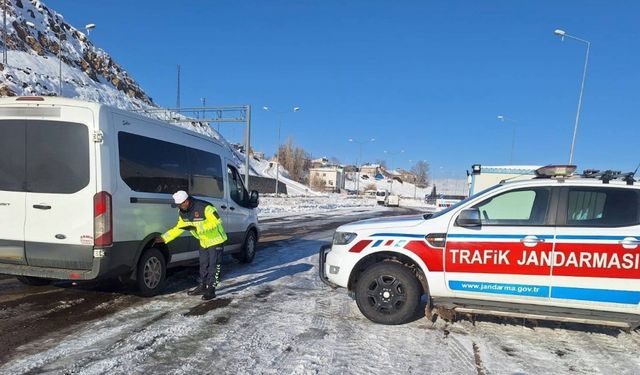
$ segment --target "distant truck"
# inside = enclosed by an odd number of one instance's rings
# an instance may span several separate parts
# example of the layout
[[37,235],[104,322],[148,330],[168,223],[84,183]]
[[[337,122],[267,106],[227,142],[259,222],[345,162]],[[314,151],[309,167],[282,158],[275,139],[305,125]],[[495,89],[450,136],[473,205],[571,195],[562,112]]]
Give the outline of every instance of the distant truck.
[[520,165],[486,166],[479,164],[474,164],[471,168],[471,172],[468,173],[469,179],[469,196],[473,195],[490,187],[505,181],[527,180],[536,177],[535,170],[542,166]]
[[398,207],[399,205],[400,198],[399,196],[394,194],[389,194],[391,195],[388,195],[385,201],[385,206],[394,207]]

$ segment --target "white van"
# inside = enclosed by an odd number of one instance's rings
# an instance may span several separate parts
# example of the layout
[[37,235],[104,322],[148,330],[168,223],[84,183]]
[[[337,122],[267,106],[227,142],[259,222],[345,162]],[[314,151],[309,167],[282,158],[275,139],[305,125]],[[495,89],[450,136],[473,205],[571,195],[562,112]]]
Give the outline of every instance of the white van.
[[214,205],[221,215],[229,238],[224,250],[244,262],[252,262],[259,235],[255,208],[258,204],[258,192],[247,192],[229,149],[216,140],[179,127],[99,104],[57,97],[16,97],[0,99],[0,228],[0,274],[17,275],[22,282],[32,285],[44,284],[53,279],[80,280],[114,277],[134,281],[143,295],[154,295],[162,286],[168,265],[198,259],[197,241],[187,234],[167,245],[153,245],[154,238],[175,224],[178,215],[170,194],[182,189]]
[[377,190],[376,193],[376,200],[378,205],[384,205],[389,194],[390,193],[386,190]]

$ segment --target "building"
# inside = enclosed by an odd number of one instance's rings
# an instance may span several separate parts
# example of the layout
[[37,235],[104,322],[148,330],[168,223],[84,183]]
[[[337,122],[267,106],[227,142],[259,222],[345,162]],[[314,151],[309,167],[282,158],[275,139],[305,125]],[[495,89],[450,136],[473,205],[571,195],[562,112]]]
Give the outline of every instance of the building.
[[325,191],[338,192],[345,188],[345,172],[343,167],[337,166],[327,166],[325,167],[310,168],[309,173],[309,179],[312,187],[316,188],[320,188]]
[[372,178],[376,176],[381,170],[380,165],[376,164],[365,164],[360,167],[361,173],[361,175],[367,175]]
[[328,158],[324,157],[320,157],[322,158],[312,159],[310,162],[310,168],[319,168],[327,166],[329,163],[329,162]]

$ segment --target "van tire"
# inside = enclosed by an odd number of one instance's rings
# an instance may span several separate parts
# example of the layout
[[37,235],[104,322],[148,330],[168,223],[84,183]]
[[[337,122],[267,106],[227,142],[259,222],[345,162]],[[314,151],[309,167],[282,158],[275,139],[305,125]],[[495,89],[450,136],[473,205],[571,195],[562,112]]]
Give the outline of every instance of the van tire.
[[374,322],[387,325],[394,325],[403,324],[415,319],[417,310],[420,304],[422,289],[418,280],[413,272],[407,267],[399,263],[385,261],[373,265],[366,269],[358,279],[355,289],[357,306],[363,315]]
[[52,281],[53,280],[41,278],[28,276],[17,276],[17,279],[21,282],[26,285],[33,286],[42,286],[49,285]]
[[257,238],[256,234],[254,230],[249,230],[246,236],[242,247],[242,251],[238,254],[234,254],[234,258],[243,263],[250,263],[254,260],[256,250],[257,242]]
[[156,295],[162,290],[166,276],[166,261],[164,256],[161,251],[155,248],[149,248],[143,253],[138,262],[137,269],[136,285],[140,295],[146,297],[150,297]]

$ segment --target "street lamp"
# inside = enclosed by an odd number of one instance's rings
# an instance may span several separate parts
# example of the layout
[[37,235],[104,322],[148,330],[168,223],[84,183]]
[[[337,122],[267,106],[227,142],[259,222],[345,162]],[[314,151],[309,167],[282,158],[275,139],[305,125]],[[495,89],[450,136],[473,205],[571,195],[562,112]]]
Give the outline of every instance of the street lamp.
[[97,24],[90,23],[85,25],[85,29],[87,33],[87,36],[89,36],[91,30],[95,29],[96,25]]
[[560,29],[556,29],[553,34],[560,36],[562,41],[566,38],[574,39],[575,40],[586,44],[587,47],[586,52],[582,78],[577,109],[573,133],[570,151],[569,163],[567,164],[572,164],[573,160],[574,149],[579,120],[582,103],[583,93],[588,63],[589,54],[590,50],[591,42],[571,35]]
[[275,111],[271,109],[271,108],[267,106],[263,106],[263,110],[267,112],[271,112],[278,115],[278,140],[276,154],[276,180],[275,193],[278,197],[279,183],[279,154],[280,140],[282,120],[282,115],[289,113],[294,113],[298,112],[302,109],[297,106],[291,108],[291,110],[285,111]]
[[511,166],[513,163],[514,154],[515,146],[516,126],[518,123],[518,121],[503,115],[499,115],[498,114],[497,119],[504,123],[505,121],[513,123],[512,138],[512,140],[510,162]]
[[354,143],[357,143],[359,146],[359,156],[357,166],[358,170],[357,171],[356,189],[358,196],[359,194],[359,188],[360,172],[362,160],[362,148],[363,144],[369,143],[375,141],[375,137],[368,140],[361,141],[351,138],[347,141]]

